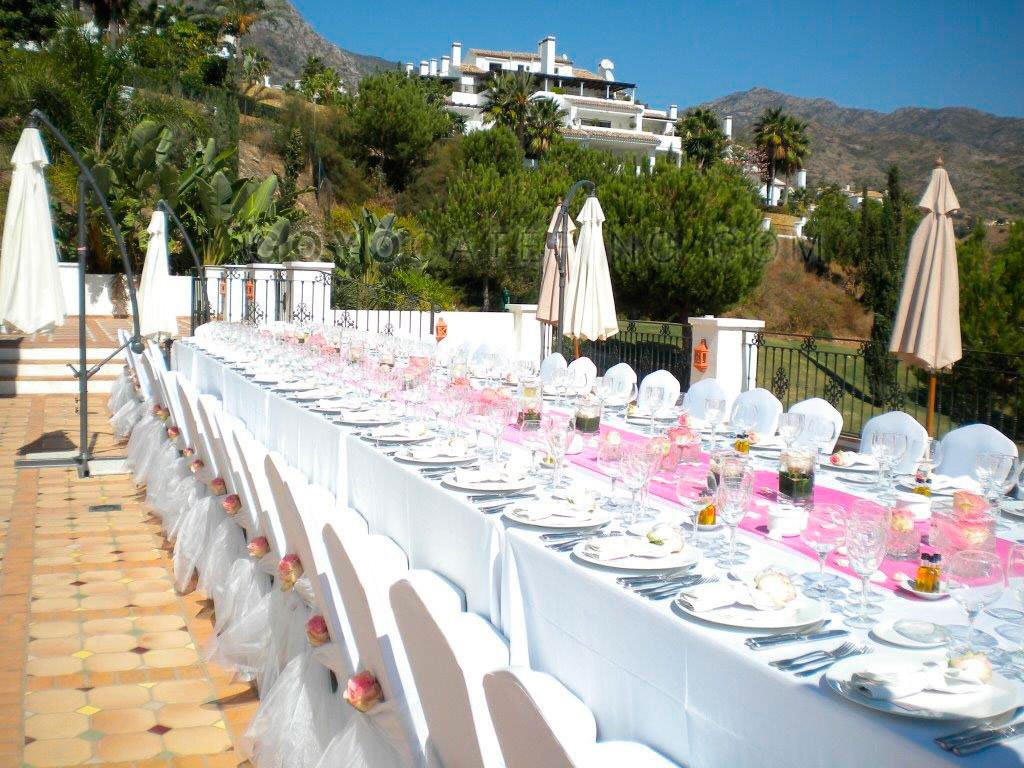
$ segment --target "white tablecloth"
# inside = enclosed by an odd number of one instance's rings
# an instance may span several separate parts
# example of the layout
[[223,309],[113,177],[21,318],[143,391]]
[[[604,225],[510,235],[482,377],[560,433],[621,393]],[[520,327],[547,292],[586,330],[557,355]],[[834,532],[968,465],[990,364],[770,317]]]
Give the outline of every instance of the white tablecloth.
[[[958,758],[931,743],[932,737],[954,731],[959,724],[925,723],[870,711],[839,699],[817,677],[799,679],[771,668],[766,661],[795,655],[816,646],[786,646],[772,651],[750,652],[741,641],[751,633],[715,628],[678,616],[667,601],[651,603],[615,585],[615,573],[587,567],[542,546],[539,531],[505,524],[501,518],[480,513],[460,494],[448,491],[318,415],[258,387],[201,352],[175,344],[175,368],[191,378],[199,390],[220,396],[229,412],[241,418],[254,433],[315,482],[346,493],[350,503],[366,517],[373,532],[390,536],[406,550],[412,566],[438,571],[466,592],[469,609],[499,625],[510,637],[514,660],[554,674],[593,709],[601,737],[640,740],[685,766],[716,768],[820,766],[828,767],[973,765],[1022,766],[1024,740],[1011,741],[967,758]],[[961,609],[950,600],[927,604],[889,594],[886,598],[886,616],[912,616],[944,623],[965,623]],[[812,569],[808,559],[780,545],[741,533],[752,548],[752,562],[787,564],[799,572]],[[978,626],[990,629],[997,621],[984,616]],[[581,472],[582,482],[596,482],[593,476]],[[855,632],[852,639],[867,641],[865,633]]]

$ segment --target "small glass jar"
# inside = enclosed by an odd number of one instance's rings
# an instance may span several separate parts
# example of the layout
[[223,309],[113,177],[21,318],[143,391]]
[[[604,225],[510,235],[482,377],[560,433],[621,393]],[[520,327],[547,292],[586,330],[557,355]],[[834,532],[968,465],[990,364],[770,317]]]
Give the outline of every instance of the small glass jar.
[[525,421],[538,421],[542,418],[543,408],[543,385],[540,379],[535,377],[529,377],[522,380],[519,385],[518,398],[519,409],[518,420],[520,424]]
[[930,527],[929,544],[946,559],[963,550],[973,549],[994,552],[996,543],[996,518],[987,508],[971,508],[945,502],[941,503],[933,501]]
[[910,560],[916,557],[919,550],[920,536],[916,529],[916,523],[912,507],[898,502],[890,511],[890,520],[886,546],[887,557],[897,560]]
[[585,436],[599,434],[603,406],[599,399],[590,395],[586,395],[581,399],[575,413],[575,428],[577,432]]
[[790,448],[782,451],[780,455],[779,478],[779,494],[792,502],[803,504],[810,504],[813,500],[813,496],[815,472],[815,456],[813,452],[795,448]]

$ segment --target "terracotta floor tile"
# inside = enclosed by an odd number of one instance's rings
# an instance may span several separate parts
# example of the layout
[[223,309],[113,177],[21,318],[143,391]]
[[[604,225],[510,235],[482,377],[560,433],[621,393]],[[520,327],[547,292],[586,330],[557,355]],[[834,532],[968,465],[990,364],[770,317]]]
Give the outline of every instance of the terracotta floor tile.
[[97,742],[96,751],[97,757],[103,761],[138,760],[154,757],[163,750],[163,744],[160,737],[155,734],[145,732],[109,735],[104,737]]
[[40,767],[51,766],[62,766],[79,765],[89,760],[92,755],[92,746],[91,742],[79,739],[51,739],[37,741],[27,745],[24,750],[24,760],[27,765]]
[[55,690],[34,692],[27,695],[25,699],[25,709],[36,714],[66,712],[72,712],[87,704],[86,693],[78,690],[57,689]]
[[157,723],[156,715],[152,710],[139,708],[132,709],[107,709],[96,713],[91,716],[91,726],[94,730],[108,734],[140,732],[146,731]]

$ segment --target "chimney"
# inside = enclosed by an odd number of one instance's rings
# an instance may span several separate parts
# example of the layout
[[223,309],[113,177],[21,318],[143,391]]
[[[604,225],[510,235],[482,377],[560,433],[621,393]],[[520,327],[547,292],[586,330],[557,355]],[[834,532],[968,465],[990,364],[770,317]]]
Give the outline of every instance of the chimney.
[[674,121],[678,119],[678,109],[677,105],[673,104],[669,106],[668,113],[668,118]]
[[800,169],[796,175],[796,189],[806,189],[807,183],[807,173],[805,169]]
[[539,45],[540,67],[541,74],[556,74],[555,66],[556,54],[556,42],[555,37],[549,35],[540,41]]
[[451,51],[451,66],[456,67],[460,67],[462,64],[462,45],[459,41],[452,42]]
[[412,75],[414,70],[414,64],[410,62],[405,64],[405,71],[407,75]]
[[732,135],[733,119],[731,115],[727,115],[724,119],[723,131],[726,139],[731,141]]
[[420,76],[427,76],[429,73],[429,63],[425,60],[421,60],[419,67],[419,72]]
[[447,77],[450,72],[450,57],[447,55],[443,55],[441,59],[440,70],[441,76]]
[[438,73],[438,62],[436,58],[431,58],[429,65],[429,76],[436,76]]

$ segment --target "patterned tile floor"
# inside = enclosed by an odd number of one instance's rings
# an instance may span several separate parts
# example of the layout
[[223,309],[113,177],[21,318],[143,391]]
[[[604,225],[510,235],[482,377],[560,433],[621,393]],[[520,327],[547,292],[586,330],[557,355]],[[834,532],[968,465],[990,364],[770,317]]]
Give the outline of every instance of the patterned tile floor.
[[[12,465],[19,454],[72,442],[78,430],[74,399],[64,396],[23,396],[0,400],[0,646],[6,651],[0,655],[0,766],[184,766],[196,768],[249,765],[232,747],[255,711],[256,699],[250,686],[233,681],[230,672],[203,661],[203,646],[212,632],[210,605],[198,595],[177,596],[172,587],[168,547],[137,489],[126,475],[79,480],[75,472],[57,469],[16,471]],[[90,401],[97,454],[117,454],[105,417],[104,398],[97,396]]]

